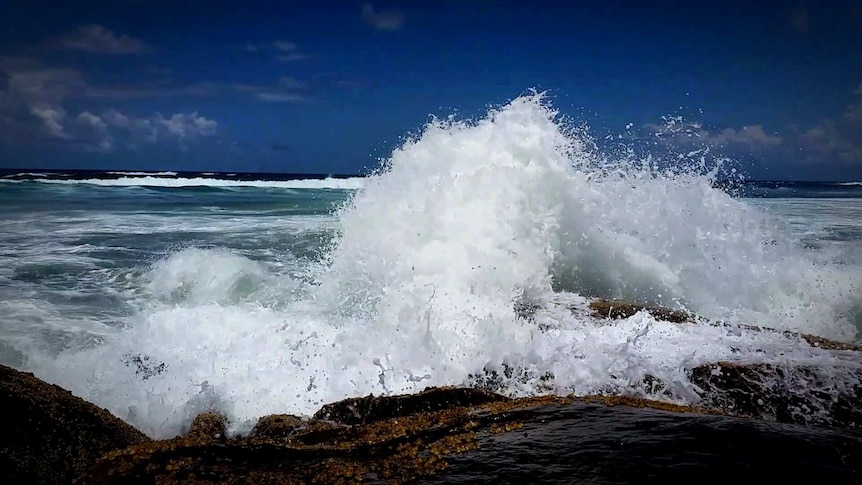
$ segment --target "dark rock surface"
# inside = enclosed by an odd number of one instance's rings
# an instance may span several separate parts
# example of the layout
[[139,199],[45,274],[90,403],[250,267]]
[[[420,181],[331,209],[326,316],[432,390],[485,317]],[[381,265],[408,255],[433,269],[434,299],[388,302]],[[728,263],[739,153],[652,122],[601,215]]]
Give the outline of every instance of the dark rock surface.
[[[692,408],[619,397],[582,399],[550,397],[521,399],[510,399],[483,391],[457,388],[435,388],[416,395],[354,399],[346,400],[326,407],[318,413],[323,419],[313,418],[306,422],[291,416],[270,416],[262,418],[249,437],[238,437],[227,441],[199,439],[212,433],[193,432],[194,436],[143,444],[108,453],[79,483],[99,484],[142,483],[336,483],[363,480],[393,482],[409,482],[446,470],[448,456],[478,449],[483,436],[518,431],[522,426],[525,411],[539,407],[621,405],[654,406],[679,412],[696,412]],[[356,412],[356,403],[362,403],[361,411]],[[202,422],[219,419],[208,416]]]
[[[769,472],[769,477],[808,478],[847,482],[862,473],[862,434],[846,430],[832,430],[761,422],[702,413],[692,408],[622,397],[500,399],[462,406],[463,389],[436,389],[410,404],[411,396],[373,398],[382,408],[397,401],[405,409],[421,409],[433,401],[433,409],[351,425],[313,420],[300,423],[282,416],[263,418],[251,436],[234,438],[224,443],[181,438],[139,445],[107,454],[79,483],[106,484],[142,483],[153,484],[197,483],[201,484],[386,483],[584,483],[681,482],[704,478],[727,480],[751,477],[751,473]],[[287,430],[292,433],[267,436],[263,429]]]
[[798,483],[803,480],[827,483],[856,483],[862,473],[862,434],[845,430],[828,430],[812,427],[766,423],[751,420],[693,413],[678,414],[646,408],[612,407],[575,402],[570,404],[553,404],[525,409],[512,413],[511,431],[500,433],[478,433],[474,449],[447,456],[445,469],[421,479],[422,483],[483,483],[506,484],[539,483],[600,483],[605,484],[660,483],[665,484],[777,482]]
[[701,395],[705,406],[721,410],[725,413],[768,421],[787,423],[837,426],[852,429],[862,429],[862,371],[855,371],[855,382],[845,376],[836,382],[834,376],[825,375],[810,367],[801,366],[764,364],[744,364],[719,362],[694,368],[690,375],[691,382],[701,388]]
[[506,400],[503,396],[482,390],[466,388],[429,388],[424,391],[415,395],[396,396],[383,398],[371,396],[347,399],[334,403],[325,405],[314,415],[314,419],[331,421],[347,425],[367,424],[386,419],[426,412],[430,412],[457,407],[478,405]]
[[0,407],[8,417],[0,436],[0,482],[11,484],[56,484],[69,483],[76,477],[89,470],[99,457],[108,451],[150,441],[140,432],[103,409],[97,407],[73,395],[68,391],[40,380],[31,374],[22,372],[0,365]]

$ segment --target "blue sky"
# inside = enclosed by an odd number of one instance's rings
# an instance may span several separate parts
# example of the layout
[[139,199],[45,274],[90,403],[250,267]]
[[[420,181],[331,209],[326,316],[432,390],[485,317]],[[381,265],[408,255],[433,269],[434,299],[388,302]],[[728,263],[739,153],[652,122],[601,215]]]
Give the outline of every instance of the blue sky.
[[[553,104],[574,121],[586,123],[597,139],[619,134],[637,140],[655,140],[660,132],[662,148],[687,149],[692,140],[738,159],[751,177],[773,179],[862,180],[862,5],[857,1],[596,2],[414,1],[390,2],[272,1],[220,2],[152,0],[80,1],[8,0],[0,6],[0,167],[212,170],[317,173],[357,173],[375,166],[407,133],[415,133],[432,114],[475,116],[532,88],[549,91]],[[669,133],[662,118],[682,116],[685,136]]]

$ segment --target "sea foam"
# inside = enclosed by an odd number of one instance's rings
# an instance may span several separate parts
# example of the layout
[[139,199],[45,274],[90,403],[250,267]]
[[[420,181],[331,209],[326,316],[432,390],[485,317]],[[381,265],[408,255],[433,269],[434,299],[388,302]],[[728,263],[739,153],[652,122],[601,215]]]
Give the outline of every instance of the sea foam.
[[[498,371],[501,391],[511,395],[627,393],[693,404],[699,400],[686,372],[698,365],[717,361],[802,363],[836,375],[846,375],[861,365],[781,334],[703,325],[673,325],[642,313],[610,325],[587,316],[586,303],[593,296],[629,298],[690,310],[706,317],[850,340],[857,334],[853,302],[861,272],[818,259],[797,243],[779,220],[712,187],[711,175],[683,170],[658,170],[636,160],[614,159],[602,154],[584,134],[567,128],[539,94],[523,96],[475,121],[435,120],[392,153],[378,173],[367,178],[348,203],[337,211],[337,235],[323,258],[299,278],[220,249],[185,248],[156,263],[140,276],[139,311],[100,344],[29,361],[36,374],[66,387],[159,438],[181,433],[196,413],[210,408],[228,414],[234,431],[248,430],[256,417],[271,413],[311,414],[322,404],[350,396],[414,392],[431,385],[471,385],[487,371]],[[668,384],[667,392],[657,396],[644,382],[647,374]],[[283,298],[275,300],[266,288],[283,288]]]

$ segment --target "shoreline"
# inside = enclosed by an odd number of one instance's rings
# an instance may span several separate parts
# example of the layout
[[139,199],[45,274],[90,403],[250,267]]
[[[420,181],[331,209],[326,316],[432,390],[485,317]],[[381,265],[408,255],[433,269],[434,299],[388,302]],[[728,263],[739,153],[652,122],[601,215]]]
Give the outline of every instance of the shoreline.
[[[855,473],[862,468],[862,385],[839,395],[814,396],[829,419],[799,412],[812,404],[799,396],[787,382],[803,385],[817,380],[816,370],[803,366],[717,362],[692,368],[690,379],[701,390],[699,406],[691,406],[627,395],[547,396],[510,398],[481,387],[432,387],[415,394],[351,398],[324,405],[311,417],[273,414],[259,418],[251,433],[229,437],[227,417],[216,413],[199,414],[184,435],[155,441],[113,415],[58,386],[45,382],[31,374],[0,365],[0,400],[14,418],[12,428],[2,439],[0,469],[16,483],[68,483],[80,477],[75,483],[244,483],[251,479],[254,483],[339,483],[377,479],[399,483],[433,476],[450,468],[451,463],[473,463],[457,473],[468,473],[483,466],[473,459],[488,452],[489,442],[506,441],[519,450],[524,446],[566,447],[556,434],[556,421],[584,424],[585,415],[592,413],[614,425],[648,423],[661,431],[668,419],[677,426],[715,426],[751,428],[763,427],[765,434],[777,433],[789,441],[810,432],[854,443],[849,449],[859,461],[838,469]],[[627,302],[596,300],[590,306],[594,317],[612,321],[646,311],[657,317],[681,324],[694,324],[696,316]],[[859,352],[861,347],[806,335],[784,333],[830,352]],[[660,392],[664,384],[656,380],[650,386]],[[611,439],[603,433],[599,427],[596,439]],[[862,370],[856,380],[862,382]]]

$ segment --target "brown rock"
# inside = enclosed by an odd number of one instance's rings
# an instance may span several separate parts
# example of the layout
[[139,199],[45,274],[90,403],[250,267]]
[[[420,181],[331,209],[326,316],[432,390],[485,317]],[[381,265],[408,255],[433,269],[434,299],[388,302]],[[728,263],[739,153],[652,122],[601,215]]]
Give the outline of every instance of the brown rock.
[[372,396],[348,399],[323,406],[313,417],[319,420],[328,420],[347,425],[366,424],[385,419],[424,412],[428,412],[464,406],[478,405],[506,399],[502,396],[485,390],[466,388],[435,388],[431,387],[417,394],[405,396],[377,397]]
[[600,318],[621,319],[628,318],[641,311],[645,311],[654,317],[658,319],[675,323],[690,323],[695,321],[695,317],[687,312],[660,307],[648,306],[636,303],[616,300],[608,300],[599,299],[590,302],[589,306],[595,317]]
[[[646,311],[655,318],[674,323],[694,323],[700,320],[709,325],[727,327],[732,325],[720,322],[713,322],[701,319],[695,315],[679,310],[673,310],[663,307],[649,306],[629,301],[597,299],[590,302],[589,306],[592,311],[592,316],[597,318],[620,319],[628,318],[641,311]],[[812,346],[822,348],[826,350],[845,350],[862,352],[862,346],[853,344],[836,341],[813,335],[787,331],[783,331],[782,334],[789,337],[802,339]],[[748,325],[736,325],[736,327],[751,331],[780,332],[773,329]]]
[[[795,438],[800,429],[774,428],[775,436],[746,432],[763,423],[710,415],[700,409],[634,398],[601,396],[575,398],[547,397],[512,399],[483,392],[484,396],[445,387],[410,396],[362,399],[364,409],[375,410],[374,420],[365,424],[320,426],[320,421],[301,422],[292,416],[268,416],[259,422],[252,437],[231,439],[223,444],[202,443],[183,438],[144,444],[108,453],[79,483],[88,484],[156,483],[161,484],[242,484],[342,483],[487,482],[524,483],[538,482],[567,483],[574,477],[587,482],[626,482],[636,479],[630,462],[634,459],[652,480],[665,477],[679,483],[701,476],[706,468],[726,479],[737,476],[754,466],[768,471],[778,466],[807,470],[805,462],[782,463],[783,457],[765,463],[761,452],[778,436],[788,449],[799,450],[800,455],[828,461],[828,466],[816,476],[841,481],[856,475],[854,464],[862,455],[862,441],[857,445],[843,432]],[[400,405],[390,408],[406,414],[388,418],[378,412],[393,403]],[[746,441],[727,448],[726,441],[745,435]],[[357,400],[353,399],[328,406],[337,410]],[[679,462],[687,463],[691,474],[685,475],[686,467],[667,466]],[[711,457],[733,455],[731,460],[714,460]],[[706,458],[692,466],[699,452]],[[291,429],[289,440],[278,433]],[[699,436],[712,436],[718,439],[693,439]],[[421,411],[432,403],[435,410]],[[840,454],[834,452],[836,446],[842,446]],[[266,435],[274,430],[275,439]],[[473,398],[476,404],[464,404]]]
[[223,443],[227,441],[226,432],[227,418],[221,414],[209,412],[198,415],[194,420],[186,436],[187,440],[203,443]]
[[[501,433],[520,428],[513,411],[539,406],[572,403],[572,399],[552,397],[516,400],[486,392],[467,389],[436,388],[415,395],[356,399],[351,399],[330,405],[325,416],[336,417],[335,413],[347,409],[356,409],[355,402],[361,402],[366,415],[347,414],[349,420],[368,419],[367,423],[348,425],[316,420],[304,422],[293,416],[270,416],[262,418],[251,435],[227,440],[224,444],[215,444],[188,437],[143,444],[107,453],[79,482],[86,484],[159,483],[344,483],[367,479],[406,482],[445,469],[447,456],[474,449],[478,446],[476,432]],[[394,416],[383,416],[384,409],[392,411]]]
[[0,365],[0,405],[7,417],[4,428],[0,434],[0,471],[3,483],[18,484],[51,484],[68,483],[89,469],[101,455],[111,450],[149,441],[142,433],[109,413],[75,396],[58,386],[46,383],[29,373],[25,373]]
[[299,431],[307,427],[300,417],[290,415],[271,415],[260,418],[249,436],[250,439],[266,439],[277,440],[287,438]]

